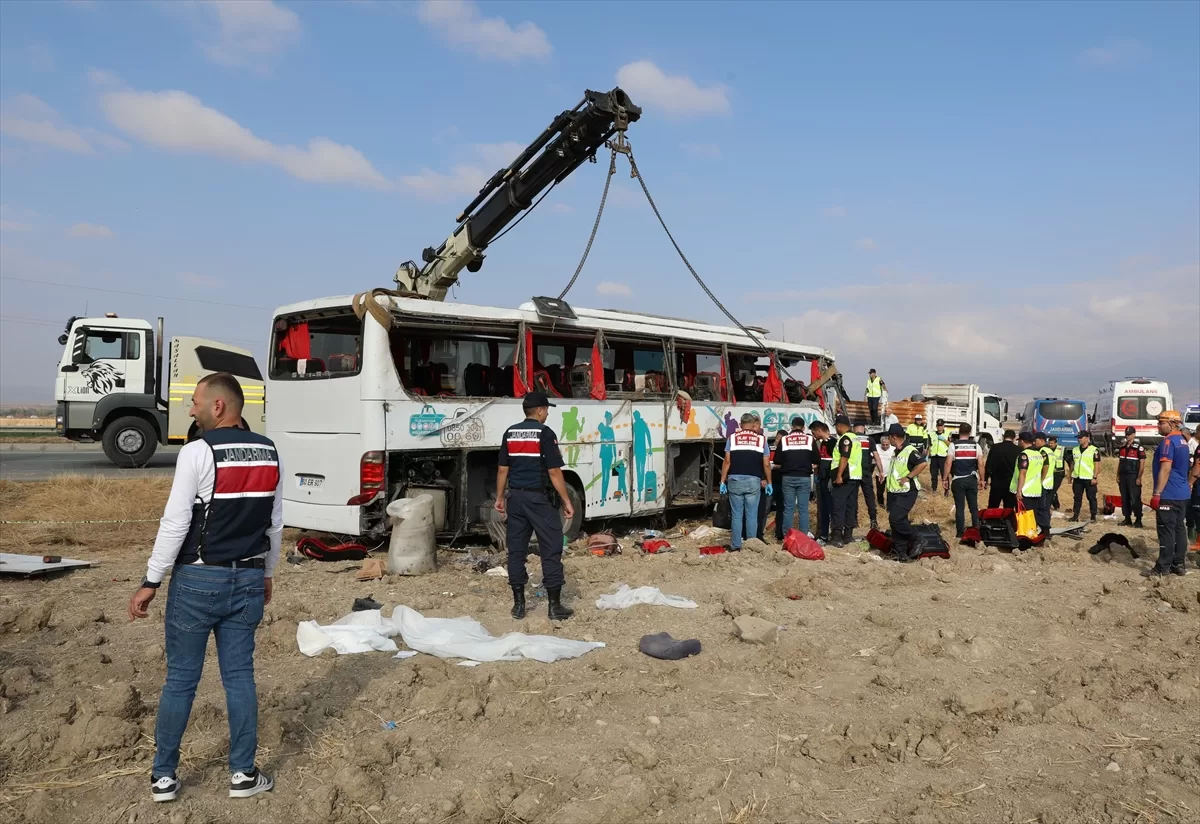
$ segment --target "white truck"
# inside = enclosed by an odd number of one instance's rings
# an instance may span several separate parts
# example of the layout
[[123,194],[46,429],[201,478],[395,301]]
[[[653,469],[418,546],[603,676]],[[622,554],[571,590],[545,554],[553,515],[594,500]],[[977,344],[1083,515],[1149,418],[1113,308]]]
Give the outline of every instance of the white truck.
[[198,430],[189,415],[191,395],[200,377],[216,372],[229,372],[237,377],[245,394],[244,422],[253,431],[266,433],[265,385],[259,367],[248,351],[210,340],[193,337],[174,337],[170,341],[169,378],[163,382],[163,319],[158,317],[156,330],[145,320],[120,318],[110,312],[101,318],[70,318],[58,342],[64,346],[55,385],[57,434],[78,442],[101,442],[107,457],[116,465],[139,467],[149,462],[159,444],[184,443],[196,436]]
[[1002,424],[1008,413],[1008,401],[995,394],[981,392],[977,384],[922,384],[921,393],[927,405],[926,418],[928,428],[932,431],[937,420],[944,419],[947,431],[953,434],[961,423],[971,424],[973,437],[983,445],[985,449],[1002,440]]

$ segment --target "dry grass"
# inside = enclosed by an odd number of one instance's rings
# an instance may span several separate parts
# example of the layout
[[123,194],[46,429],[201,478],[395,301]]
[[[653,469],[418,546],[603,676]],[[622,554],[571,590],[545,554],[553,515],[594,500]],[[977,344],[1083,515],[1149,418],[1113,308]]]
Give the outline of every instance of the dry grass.
[[51,414],[50,416],[33,418],[29,417],[15,418],[0,418],[0,429],[11,428],[40,427],[51,428],[55,427],[55,418]]

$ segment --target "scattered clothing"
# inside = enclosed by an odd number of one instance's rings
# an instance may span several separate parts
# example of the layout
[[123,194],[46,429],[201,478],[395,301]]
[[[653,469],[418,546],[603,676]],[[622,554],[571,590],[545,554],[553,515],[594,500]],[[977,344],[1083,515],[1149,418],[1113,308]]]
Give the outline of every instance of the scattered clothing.
[[631,589],[628,585],[622,584],[615,593],[601,595],[596,602],[596,607],[600,609],[623,609],[638,605],[665,606],[686,609],[694,609],[698,606],[695,602],[680,596],[666,595],[657,587],[645,586]]
[[668,632],[644,635],[639,642],[639,650],[645,654],[663,660],[678,660],[701,653],[701,643],[698,639],[682,640],[676,640]]

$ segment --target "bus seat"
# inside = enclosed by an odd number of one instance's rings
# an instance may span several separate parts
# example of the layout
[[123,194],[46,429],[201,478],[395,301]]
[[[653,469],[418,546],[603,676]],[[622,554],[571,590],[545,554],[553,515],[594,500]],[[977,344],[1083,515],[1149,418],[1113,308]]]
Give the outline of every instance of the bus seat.
[[439,394],[443,392],[452,392],[455,387],[446,385],[446,380],[449,370],[447,364],[436,362],[430,364],[432,380],[431,392],[435,394]]
[[513,365],[507,365],[496,370],[495,378],[493,381],[493,392],[496,397],[513,397],[514,386]]
[[592,368],[590,364],[580,364],[571,368],[569,375],[570,398],[590,398],[592,389]]
[[434,387],[432,365],[426,364],[424,365],[415,365],[412,369],[411,389],[420,389],[424,395],[434,394],[437,390]]
[[720,375],[712,372],[700,372],[695,376],[692,386],[688,390],[694,401],[714,401],[720,398]]
[[488,382],[487,367],[480,363],[470,363],[465,367],[463,375],[465,395],[476,397],[487,396],[491,394],[491,388]]
[[663,394],[668,392],[668,382],[666,376],[663,372],[655,371],[648,371],[645,375],[644,387],[647,393]]
[[328,359],[328,364],[330,372],[349,373],[356,372],[358,359],[357,355],[352,353],[338,353],[336,354],[331,354]]
[[557,391],[560,398],[569,392],[569,388],[564,380],[564,371],[562,366],[558,365],[546,366],[545,370],[548,374],[551,382]]
[[303,374],[316,374],[326,372],[326,367],[325,363],[322,359],[316,358],[310,358],[306,359],[297,359],[297,374],[303,367]]
[[533,381],[536,388],[544,392],[549,396],[561,398],[561,394],[555,386],[548,371],[544,369],[534,371]]

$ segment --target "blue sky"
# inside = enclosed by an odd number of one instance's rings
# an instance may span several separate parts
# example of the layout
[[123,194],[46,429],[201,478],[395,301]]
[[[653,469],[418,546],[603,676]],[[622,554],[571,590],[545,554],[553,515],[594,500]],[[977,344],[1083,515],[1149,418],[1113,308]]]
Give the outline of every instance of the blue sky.
[[[974,381],[1007,395],[1089,395],[1107,378],[1146,372],[1173,381],[1180,404],[1200,391],[1200,3],[997,4],[375,3],[5,2],[0,12],[0,394],[7,401],[50,400],[61,325],[69,314],[165,315],[169,333],[204,334],[264,351],[271,306],[390,284],[396,265],[443,240],[480,183],[588,89],[622,85],[646,113],[628,132],[646,180],[689,257],[740,319],[834,351],[854,393],[872,365],[903,395],[925,382]],[[578,304],[720,320],[676,257],[622,165],[589,264],[569,299]],[[482,272],[462,275],[457,301],[512,306],[535,294],[558,294],[583,251],[603,182],[602,164],[582,167],[515,231],[491,248]]]

